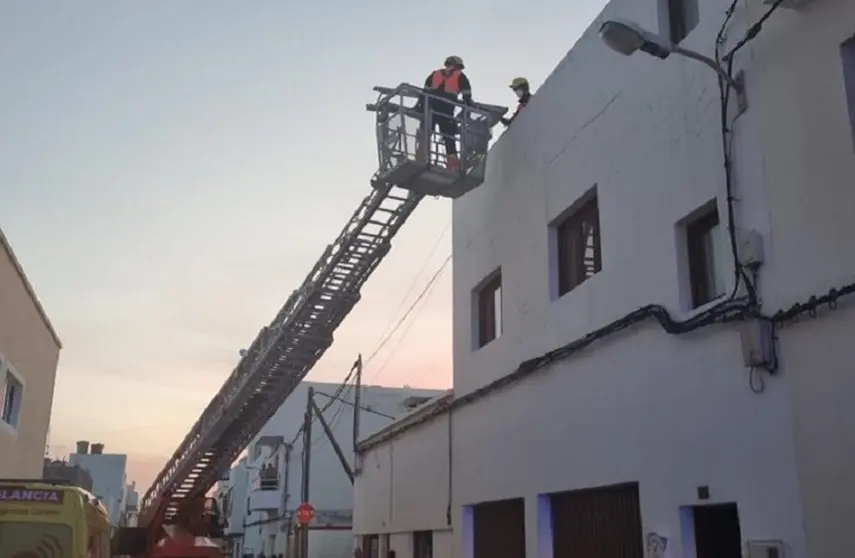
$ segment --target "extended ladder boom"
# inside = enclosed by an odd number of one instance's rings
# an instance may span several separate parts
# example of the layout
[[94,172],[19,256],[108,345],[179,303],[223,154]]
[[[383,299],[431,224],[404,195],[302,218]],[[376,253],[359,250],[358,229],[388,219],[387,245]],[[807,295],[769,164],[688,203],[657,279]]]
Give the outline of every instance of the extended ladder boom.
[[373,190],[363,201],[335,242],[327,248],[299,289],[294,291],[270,325],[263,328],[244,356],[188,434],[142,500],[143,513],[151,513],[153,503],[163,511],[163,520],[167,522],[179,511],[182,500],[203,495],[215,484],[253,437],[273,415],[285,399],[313,367],[333,341],[333,333],[359,299],[361,287],[391,247],[391,240],[421,199],[419,195],[388,185]]
[[[360,298],[360,289],[391,248],[391,241],[426,193],[403,181],[374,175],[372,191],[362,202],[333,244],[329,246],[298,289],[293,292],[271,323],[264,327],[142,499],[140,523],[155,528],[175,521],[188,504],[204,496],[318,361],[332,343],[334,332]],[[392,99],[415,98],[420,89],[403,84],[394,90],[378,88],[382,98],[372,107],[387,107],[378,114],[378,147],[382,166],[391,145],[379,138],[388,138],[390,110],[400,110],[402,118],[412,118],[403,102],[393,103]],[[490,114],[487,133],[505,110],[474,109],[470,107],[462,110]],[[423,166],[426,176],[435,170],[428,162]],[[482,153],[476,163],[483,166],[487,140]],[[414,154],[404,149],[403,159],[412,160]],[[461,183],[469,176],[465,168],[459,175]],[[399,125],[395,131],[401,140]],[[399,149],[394,156],[401,158]]]

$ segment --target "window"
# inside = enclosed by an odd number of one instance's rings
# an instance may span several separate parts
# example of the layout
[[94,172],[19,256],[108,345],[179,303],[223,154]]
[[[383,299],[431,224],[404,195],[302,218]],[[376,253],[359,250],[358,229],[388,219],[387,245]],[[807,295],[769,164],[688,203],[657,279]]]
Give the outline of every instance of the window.
[[668,33],[667,34],[673,44],[678,44],[684,40],[699,23],[699,4],[698,0],[663,0],[667,15],[667,19],[663,18],[661,22],[667,24]]
[[555,242],[555,256],[557,279],[557,296],[560,297],[569,292],[602,269],[598,202],[595,188],[570,208],[569,215],[562,217],[553,225]]
[[685,223],[685,244],[687,253],[688,275],[692,308],[696,308],[706,304],[724,295],[725,288],[721,270],[721,260],[722,232],[717,207],[714,201],[707,204]]
[[0,419],[13,427],[17,428],[19,421],[24,389],[22,381],[14,374],[11,368],[7,365],[6,367],[0,367],[0,376],[3,380],[2,402],[0,402]]
[[487,279],[475,292],[477,324],[477,348],[481,348],[499,337],[502,332],[502,293],[501,272],[496,272]]
[[841,46],[841,51],[842,57],[849,116],[851,126],[854,137],[855,135],[855,36],[845,42]]
[[279,489],[279,473],[277,465],[270,463],[264,463],[259,470],[259,488],[263,491],[274,491]]
[[418,531],[413,533],[413,558],[433,558],[433,531]]

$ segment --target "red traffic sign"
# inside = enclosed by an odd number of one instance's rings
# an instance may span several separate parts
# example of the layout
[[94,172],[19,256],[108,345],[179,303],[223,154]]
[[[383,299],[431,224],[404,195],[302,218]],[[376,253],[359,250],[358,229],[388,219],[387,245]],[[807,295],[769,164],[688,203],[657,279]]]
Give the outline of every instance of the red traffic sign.
[[314,509],[312,505],[308,503],[301,503],[296,510],[296,518],[299,523],[304,525],[310,523],[313,519],[315,514]]

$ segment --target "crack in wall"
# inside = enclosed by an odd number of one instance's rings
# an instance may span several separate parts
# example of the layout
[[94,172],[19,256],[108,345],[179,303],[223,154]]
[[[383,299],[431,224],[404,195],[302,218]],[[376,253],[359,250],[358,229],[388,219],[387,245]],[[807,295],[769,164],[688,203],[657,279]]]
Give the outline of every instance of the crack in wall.
[[580,127],[577,130],[571,138],[563,144],[562,148],[552,157],[548,159],[545,166],[548,167],[559,157],[567,151],[568,149],[581,134],[583,132],[592,124],[597,120],[602,117],[611,106],[621,95],[620,92],[616,94],[608,101],[604,105],[600,110]]

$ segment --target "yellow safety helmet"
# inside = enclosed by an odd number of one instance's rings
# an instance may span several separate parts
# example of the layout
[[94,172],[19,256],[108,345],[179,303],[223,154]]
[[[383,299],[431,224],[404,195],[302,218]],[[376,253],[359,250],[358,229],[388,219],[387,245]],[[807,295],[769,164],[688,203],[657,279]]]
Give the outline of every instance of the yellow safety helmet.
[[509,87],[514,90],[523,87],[529,87],[529,83],[527,79],[523,77],[518,77],[513,79]]
[[445,61],[445,65],[453,64],[457,66],[461,70],[465,68],[464,63],[462,58],[458,56],[448,56]]

